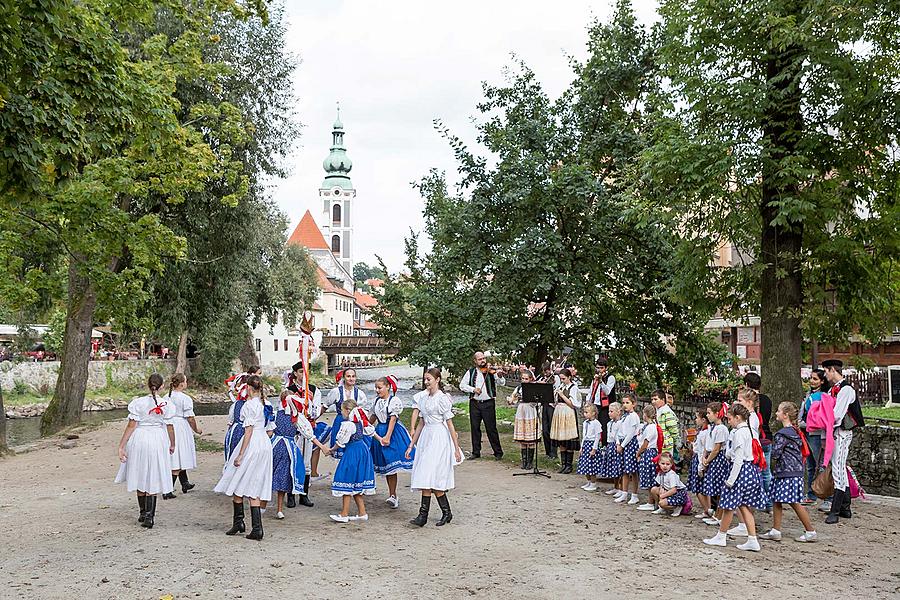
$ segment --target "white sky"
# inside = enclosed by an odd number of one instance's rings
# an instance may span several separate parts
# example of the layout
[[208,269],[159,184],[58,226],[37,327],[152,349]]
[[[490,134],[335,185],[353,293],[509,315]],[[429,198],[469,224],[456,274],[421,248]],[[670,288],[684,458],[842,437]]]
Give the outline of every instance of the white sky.
[[[409,183],[423,177],[433,167],[444,171],[454,181],[457,167],[447,144],[433,128],[432,119],[439,118],[472,147],[475,135],[472,119],[477,113],[476,104],[482,99],[481,82],[502,83],[504,67],[510,65],[512,51],[535,71],[548,93],[556,97],[572,79],[566,56],[585,57],[586,30],[593,16],[605,19],[612,13],[613,1],[547,0],[458,0],[451,2],[396,0],[286,0],[288,27],[288,49],[302,60],[295,77],[295,89],[300,101],[298,113],[305,127],[290,161],[292,176],[273,183],[274,197],[294,228],[307,209],[319,218],[318,189],[325,174],[321,165],[329,150],[336,103],[340,101],[347,153],[353,162],[351,177],[357,192],[353,215],[354,235],[354,260],[373,264],[378,253],[392,272],[403,265],[403,239],[411,228],[421,230],[423,201]],[[655,20],[656,0],[633,0],[638,18],[645,23]]]

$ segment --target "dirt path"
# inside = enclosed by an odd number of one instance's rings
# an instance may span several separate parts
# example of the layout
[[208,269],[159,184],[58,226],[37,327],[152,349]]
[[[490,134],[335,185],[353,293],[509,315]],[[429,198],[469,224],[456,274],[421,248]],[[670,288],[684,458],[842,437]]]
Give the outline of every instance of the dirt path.
[[[160,501],[154,530],[139,528],[135,497],[112,483],[117,466],[114,450],[122,430],[117,422],[83,435],[74,449],[46,449],[0,461],[0,528],[5,538],[0,546],[0,598],[157,598],[170,593],[176,598],[316,598],[525,597],[536,598],[693,597],[829,597],[851,585],[856,597],[879,598],[898,597],[900,572],[896,559],[900,529],[900,510],[895,503],[858,503],[854,520],[829,528],[816,518],[822,541],[809,547],[789,541],[765,544],[763,553],[748,555],[734,549],[708,549],[699,540],[712,529],[691,518],[656,517],[614,504],[607,495],[583,493],[577,476],[554,476],[552,480],[511,476],[514,470],[492,461],[467,461],[457,472],[458,489],[450,495],[455,517],[449,526],[438,529],[432,523],[420,530],[406,524],[417,510],[418,498],[408,489],[408,476],[401,476],[400,509],[387,508],[382,479],[378,495],[370,500],[370,522],[337,526],[326,517],[338,508],[325,480],[313,485],[314,508],[288,509],[285,521],[274,521],[272,510],[265,515],[266,538],[260,543],[222,534],[230,524],[229,500],[211,493],[222,461],[219,454],[201,453],[201,468],[191,476],[199,488],[172,501]],[[202,417],[201,426],[212,433],[224,430],[224,417]],[[786,527],[793,536],[800,523],[790,517]]]

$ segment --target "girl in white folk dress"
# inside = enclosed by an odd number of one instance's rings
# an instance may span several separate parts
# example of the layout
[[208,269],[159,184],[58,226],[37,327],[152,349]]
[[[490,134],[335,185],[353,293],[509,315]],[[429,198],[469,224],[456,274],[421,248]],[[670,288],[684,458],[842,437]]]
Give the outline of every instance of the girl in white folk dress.
[[118,455],[121,463],[115,482],[125,482],[129,492],[136,492],[140,512],[139,521],[143,527],[152,528],[154,524],[157,495],[171,492],[173,488],[170,457],[175,450],[175,434],[172,422],[174,411],[172,404],[156,395],[163,385],[163,377],[153,373],[148,380],[150,395],[135,399],[128,406],[128,422],[118,448]]
[[[521,469],[532,469],[538,440],[540,435],[540,428],[537,424],[538,412],[535,404],[523,402],[522,385],[519,385],[511,395],[508,401],[510,405],[517,405],[514,423],[514,430],[513,439],[521,445]],[[535,379],[534,375],[530,370],[520,369],[520,382],[525,383],[532,383]]]
[[415,447],[415,455],[411,477],[411,489],[421,491],[421,502],[419,515],[409,523],[422,527],[426,524],[432,495],[434,493],[443,514],[436,526],[442,526],[452,521],[452,517],[447,492],[455,487],[454,467],[463,461],[463,453],[459,446],[457,433],[452,421],[453,414],[451,398],[441,390],[441,371],[437,368],[429,368],[424,377],[426,389],[414,396],[413,405],[418,412],[420,419],[416,425],[412,439],[406,453],[406,459],[411,458]]
[[[192,398],[183,392],[187,386],[186,376],[182,373],[175,373],[170,379],[170,390],[166,400],[174,406],[174,416],[172,421],[175,432],[176,446],[171,461],[173,488],[176,480],[180,480],[182,492],[186,493],[196,486],[189,482],[187,471],[195,469],[197,465],[197,461],[194,434],[202,435],[195,418]],[[164,499],[175,498],[174,491],[163,495]]]
[[261,509],[272,497],[273,453],[272,446],[266,431],[266,421],[263,397],[264,384],[258,375],[252,375],[245,380],[248,387],[248,398],[241,411],[241,420],[244,430],[240,445],[232,454],[214,491],[232,496],[233,502],[233,526],[225,535],[234,535],[245,531],[243,498],[248,497],[251,510],[252,531],[246,539],[261,540],[264,534]]

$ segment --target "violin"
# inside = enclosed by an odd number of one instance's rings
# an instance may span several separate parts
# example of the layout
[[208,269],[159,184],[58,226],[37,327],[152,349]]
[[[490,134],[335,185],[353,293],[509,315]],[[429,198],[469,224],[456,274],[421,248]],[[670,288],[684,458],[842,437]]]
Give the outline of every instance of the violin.
[[488,365],[487,365],[479,368],[483,375],[489,374],[494,375],[499,374],[502,376],[506,374],[502,369]]

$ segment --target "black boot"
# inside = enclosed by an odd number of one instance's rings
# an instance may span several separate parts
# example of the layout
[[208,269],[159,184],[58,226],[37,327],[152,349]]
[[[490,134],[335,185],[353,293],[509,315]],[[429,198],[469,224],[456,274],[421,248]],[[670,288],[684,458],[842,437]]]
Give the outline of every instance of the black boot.
[[251,517],[252,529],[250,533],[244,537],[248,539],[255,540],[262,540],[264,535],[262,522],[261,509],[260,507],[255,507],[251,506]]
[[562,474],[568,474],[572,472],[572,459],[573,453],[566,451],[561,453],[562,459],[563,469],[559,472]]
[[557,472],[561,474],[565,472],[566,464],[566,452],[561,450],[558,453],[560,466]]
[[525,452],[526,452],[526,463],[524,467],[527,471],[533,469],[534,464],[535,452],[535,448],[527,448]]
[[188,477],[186,470],[181,470],[178,476],[178,480],[180,481],[181,485],[182,492],[186,493],[195,487],[195,484],[190,483]]
[[839,522],[839,518],[843,504],[843,499],[845,492],[839,489],[835,489],[830,510],[825,520],[825,524],[835,524]]
[[154,524],[154,520],[157,500],[156,495],[145,496],[145,517],[142,526],[146,528],[152,528]]
[[309,484],[310,478],[308,475],[305,477],[304,484],[303,488],[305,493],[298,495],[298,504],[302,506],[309,507],[313,507],[314,503],[309,499]]
[[843,496],[839,514],[840,518],[846,518],[848,519],[852,517],[851,506],[851,496],[850,492],[849,488],[843,492]]
[[164,498],[162,499],[172,499],[176,498],[175,494],[174,493],[174,486],[178,479],[178,475],[173,473],[172,478],[173,486],[173,490],[172,492],[164,493],[162,497]]
[[441,509],[442,513],[441,519],[437,522],[436,526],[442,526],[452,521],[452,515],[449,504],[449,500],[446,492],[444,495],[437,497],[437,501]]
[[141,524],[144,522],[146,513],[146,496],[137,495],[137,499],[140,510],[140,515],[138,520]]
[[243,501],[239,503],[233,503],[233,525],[231,529],[226,531],[226,535],[234,535],[245,532],[244,511],[244,506]]
[[294,494],[290,493],[287,494],[287,499],[286,504],[287,508],[292,508],[296,507],[296,499]]
[[521,469],[527,469],[527,454],[528,450],[527,449],[523,447],[521,450]]
[[426,524],[431,502],[431,496],[423,496],[421,498],[421,502],[418,516],[409,522],[412,524],[421,527]]

